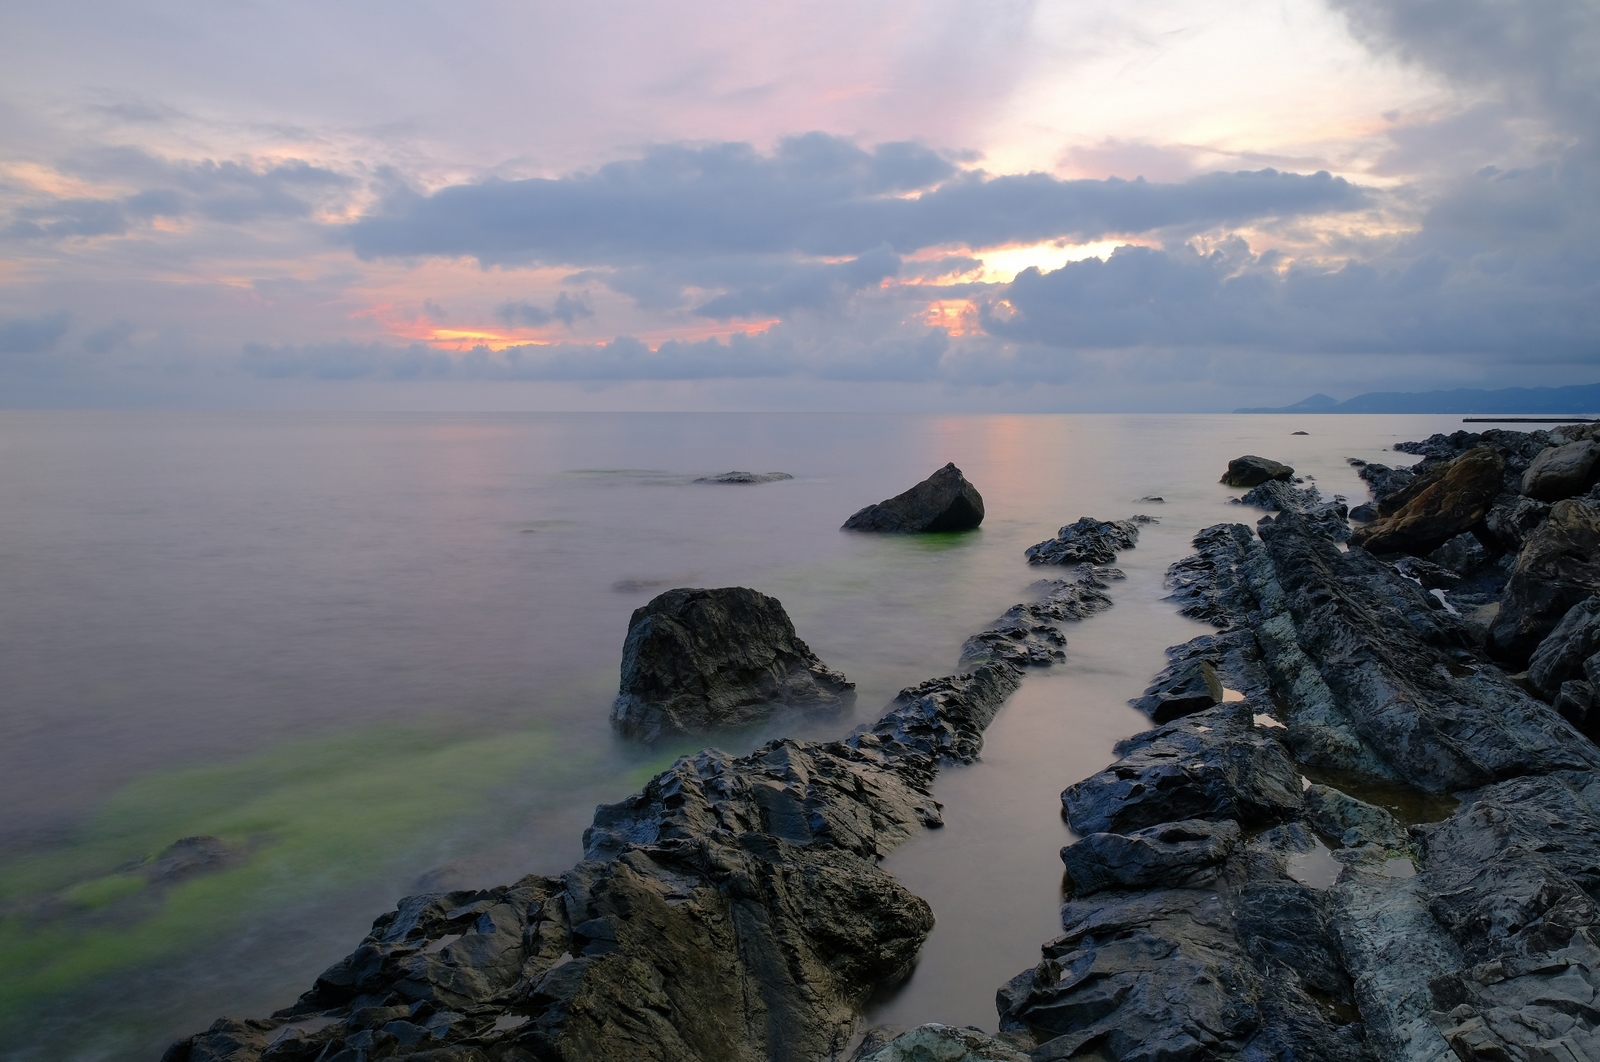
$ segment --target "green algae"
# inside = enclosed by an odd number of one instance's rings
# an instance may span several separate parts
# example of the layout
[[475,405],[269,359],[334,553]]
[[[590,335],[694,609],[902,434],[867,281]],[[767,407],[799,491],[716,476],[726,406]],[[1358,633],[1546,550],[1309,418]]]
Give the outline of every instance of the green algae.
[[[161,772],[141,777],[120,790],[63,844],[0,865],[0,1025],[9,1024],[34,1001],[79,987],[99,977],[139,967],[239,929],[264,912],[311,900],[333,889],[382,878],[450,846],[451,826],[484,809],[498,791],[537,771],[543,780],[583,768],[584,756],[562,755],[544,729],[458,739],[431,727],[383,727],[323,739],[282,744],[239,761]],[[215,872],[167,883],[150,880],[135,870],[175,841],[197,835],[220,837],[242,855]]]

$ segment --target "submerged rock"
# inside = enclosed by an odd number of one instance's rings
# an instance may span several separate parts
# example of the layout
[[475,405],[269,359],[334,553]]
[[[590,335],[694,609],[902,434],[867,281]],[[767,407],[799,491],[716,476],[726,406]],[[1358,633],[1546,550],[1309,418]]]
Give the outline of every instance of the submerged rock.
[[1400,495],[1406,499],[1393,513],[1354,533],[1351,543],[1373,552],[1400,552],[1425,554],[1482,521],[1493,500],[1501,493],[1505,461],[1491,448],[1479,447],[1417,479]]
[[1270,480],[1289,481],[1295,472],[1292,467],[1273,460],[1253,455],[1245,455],[1230,461],[1227,469],[1220,481],[1226,485],[1239,488],[1249,488]]
[[1083,517],[1072,524],[1062,527],[1055,538],[1032,545],[1024,552],[1028,563],[1038,565],[1108,564],[1115,560],[1117,551],[1134,547],[1138,540],[1140,522],[1149,522],[1151,518],[1114,521],[1103,521],[1088,517]]
[[922,482],[901,494],[880,503],[868,506],[853,514],[843,525],[844,530],[890,533],[922,533],[963,531],[978,528],[984,517],[984,505],[980,494],[953,463],[949,463]]
[[837,713],[854,704],[854,684],[822,663],[798,635],[778,600],[744,587],[669,590],[633,612],[623,650],[621,689],[610,714],[614,726],[627,735],[652,742],[667,734],[696,733],[716,727],[742,725],[762,719],[784,705]]
[[793,475],[781,472],[755,473],[740,471],[731,471],[717,475],[697,478],[693,482],[712,484],[760,484],[793,479]]

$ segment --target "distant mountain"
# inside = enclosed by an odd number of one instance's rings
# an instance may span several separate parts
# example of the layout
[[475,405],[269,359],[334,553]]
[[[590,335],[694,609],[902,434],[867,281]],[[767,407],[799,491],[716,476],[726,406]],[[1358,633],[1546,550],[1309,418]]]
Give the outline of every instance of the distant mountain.
[[1326,394],[1317,394],[1287,407],[1236,409],[1237,413],[1413,413],[1512,414],[1572,414],[1600,412],[1600,383],[1586,385],[1488,390],[1462,388],[1424,392],[1369,392],[1340,403]]

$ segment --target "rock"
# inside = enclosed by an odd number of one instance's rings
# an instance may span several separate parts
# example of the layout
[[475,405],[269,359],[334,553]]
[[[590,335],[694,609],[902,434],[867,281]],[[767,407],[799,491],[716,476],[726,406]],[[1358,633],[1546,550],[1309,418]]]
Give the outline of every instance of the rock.
[[824,665],[798,636],[778,600],[744,587],[719,588],[669,590],[633,612],[623,650],[621,689],[611,711],[612,724],[625,734],[649,742],[669,734],[697,732],[758,721],[784,705],[836,713],[854,704],[854,684]]
[[1302,800],[1298,773],[1280,742],[1256,727],[1248,703],[1223,704],[1121,742],[1115,747],[1121,759],[1111,768],[1069,787],[1060,795],[1067,819],[1076,833],[1121,832],[1187,819],[1233,819],[1244,824],[1268,824],[1295,818]]
[[1147,495],[1138,500],[1142,502],[1157,503],[1164,503],[1164,497],[1152,495]]
[[1393,508],[1385,510],[1384,506],[1394,497],[1409,487],[1415,476],[1411,468],[1395,468],[1379,463],[1362,462],[1356,465],[1359,477],[1367,484],[1372,497],[1372,504],[1381,515],[1389,515]]
[[1282,481],[1270,480],[1254,488],[1238,500],[1239,504],[1255,506],[1271,512],[1296,512],[1306,517],[1309,523],[1327,537],[1337,541],[1349,540],[1352,532],[1347,520],[1349,512],[1343,496],[1335,496],[1332,501],[1324,502],[1317,487],[1296,488]]
[[1583,676],[1585,660],[1600,650],[1600,594],[1588,598],[1573,606],[1551,632],[1539,644],[1529,659],[1528,672],[1531,685],[1547,698],[1553,697],[1564,682]]
[[1029,1056],[1005,1043],[975,1029],[954,1027],[933,1023],[906,1032],[868,1054],[860,1056],[860,1062],[1030,1062]]
[[1505,461],[1489,447],[1469,451],[1428,477],[1422,477],[1407,490],[1408,498],[1393,514],[1357,531],[1351,542],[1371,552],[1399,552],[1426,554],[1481,521],[1494,498],[1500,493]]
[[1207,871],[1223,861],[1237,845],[1241,835],[1237,821],[1188,820],[1161,824],[1122,835],[1110,833],[1093,833],[1060,850],[1074,897],[1085,897],[1105,889],[1172,888],[1197,886],[1209,879]]
[[1380,514],[1375,504],[1370,501],[1356,506],[1350,510],[1349,519],[1366,523],[1378,519]]
[[1500,603],[1496,601],[1478,607],[1462,614],[1462,622],[1474,644],[1480,647],[1487,645],[1491,630],[1500,610]]
[[1225,694],[1224,687],[1212,663],[1204,659],[1196,661],[1185,661],[1182,665],[1169,668],[1139,699],[1129,702],[1150,716],[1154,723],[1163,724],[1198,711],[1203,711],[1223,702]]
[[1304,810],[1307,823],[1336,846],[1356,847],[1372,843],[1388,848],[1398,848],[1406,843],[1404,832],[1390,813],[1329,786],[1313,783],[1304,792]]
[[755,473],[740,471],[731,471],[717,475],[697,478],[694,483],[723,484],[760,484],[793,479],[792,474],[781,472]]
[[1220,482],[1226,485],[1239,488],[1249,488],[1270,480],[1288,481],[1294,474],[1294,468],[1279,462],[1253,455],[1245,455],[1230,461],[1227,470]]
[[1600,721],[1593,717],[1594,711],[1595,689],[1588,680],[1570,680],[1562,683],[1552,698],[1552,707],[1567,720],[1581,733],[1593,740],[1600,736]]
[[1305,431],[1296,431],[1291,433],[1292,435],[1299,436],[1305,436],[1310,434]]
[[1468,574],[1488,563],[1491,558],[1488,552],[1475,536],[1468,531],[1452,538],[1428,555],[1427,559],[1433,563],[1462,575]]
[[1581,493],[1593,483],[1596,463],[1600,458],[1600,445],[1589,439],[1546,448],[1533,460],[1523,475],[1521,485],[1523,494],[1540,501],[1555,502]]
[[1515,553],[1520,551],[1527,536],[1540,526],[1549,516],[1550,505],[1519,495],[1503,494],[1496,498],[1485,518],[1486,528],[1504,550]]
[[1515,664],[1528,660],[1535,648],[1556,627],[1569,608],[1600,590],[1600,509],[1582,499],[1566,499],[1552,506],[1549,519],[1527,538],[1507,584],[1500,613],[1491,632],[1491,649]]
[[1015,605],[984,631],[968,639],[962,648],[961,667],[971,667],[989,661],[1003,661],[1018,667],[1047,666],[1065,659],[1066,639],[1058,625],[1063,622],[1076,622],[1110,607],[1112,600],[1101,589],[1104,585],[1091,569],[1082,573],[1078,581],[1057,580],[1036,582],[1033,588],[1042,592],[1040,600]]
[[1139,535],[1138,524],[1135,520],[1103,521],[1088,517],[1083,517],[1074,523],[1061,528],[1055,538],[1031,546],[1024,552],[1028,563],[1037,565],[1050,564],[1108,564],[1115,560],[1117,551],[1135,547]]
[[964,531],[978,528],[984,517],[984,505],[980,494],[953,463],[949,463],[922,482],[901,494],[880,503],[863,508],[851,516],[842,527],[846,530],[886,533],[922,533]]
[[176,841],[150,860],[131,868],[153,884],[171,884],[194,877],[217,872],[239,864],[247,854],[245,850],[213,836],[192,836]]

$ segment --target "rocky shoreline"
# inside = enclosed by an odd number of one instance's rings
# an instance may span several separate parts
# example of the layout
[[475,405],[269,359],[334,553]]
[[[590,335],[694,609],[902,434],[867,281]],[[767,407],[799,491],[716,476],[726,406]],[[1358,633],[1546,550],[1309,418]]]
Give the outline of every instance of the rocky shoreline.
[[1275,1059],[1279,1060],[1600,1059],[1600,752],[1590,739],[1600,658],[1600,489],[1592,486],[1600,449],[1582,428],[1563,432],[1459,432],[1402,447],[1425,458],[1415,468],[1359,467],[1374,496],[1353,536],[1343,505],[1270,471],[1242,501],[1269,511],[1258,523],[1207,527],[1168,575],[1178,608],[1217,629],[1168,651],[1170,664],[1136,703],[1156,726],[1117,745],[1117,761],[1062,793],[1063,811],[1079,839],[1062,851],[1068,886],[1060,936],[998,992],[999,1037],[933,1025],[899,1036],[858,1034],[859,1010],[873,989],[905,974],[932,925],[932,910],[877,866],[886,851],[941,817],[930,787],[939,768],[978,756],[984,730],[1027,669],[1063,658],[1063,626],[1109,607],[1107,553],[1134,545],[1138,524],[1082,519],[1028,552],[1030,561],[1072,565],[965,645],[961,672],[903,690],[879,720],[836,742],[775,741],[742,758],[710,750],[682,759],[630,799],[598,809],[581,863],[561,877],[531,877],[500,889],[409,897],[291,1008],[266,1019],[225,1019],[167,1051],[167,1062],[226,1060],[820,1059],[1085,1060]]

